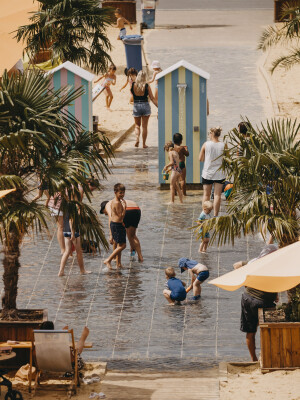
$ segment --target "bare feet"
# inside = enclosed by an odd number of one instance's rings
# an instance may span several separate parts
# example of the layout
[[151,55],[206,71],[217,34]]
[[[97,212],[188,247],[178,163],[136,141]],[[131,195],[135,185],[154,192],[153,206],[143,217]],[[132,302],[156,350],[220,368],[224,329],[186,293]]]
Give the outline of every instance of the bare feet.
[[118,264],[116,267],[117,269],[121,269],[124,268],[122,264]]
[[137,140],[135,144],[135,147],[139,147],[139,141]]
[[104,265],[105,263],[107,267],[111,270],[112,270],[112,267],[111,262],[108,261],[108,259],[106,259],[103,261]]
[[141,262],[145,261],[144,260],[143,257],[138,257],[138,261]]
[[90,274],[93,272],[91,271],[84,270],[79,273],[83,274],[81,275]]
[[58,274],[59,277],[61,277],[65,275],[64,272],[64,270],[60,270]]
[[148,148],[148,146],[144,144],[143,147],[144,148]]

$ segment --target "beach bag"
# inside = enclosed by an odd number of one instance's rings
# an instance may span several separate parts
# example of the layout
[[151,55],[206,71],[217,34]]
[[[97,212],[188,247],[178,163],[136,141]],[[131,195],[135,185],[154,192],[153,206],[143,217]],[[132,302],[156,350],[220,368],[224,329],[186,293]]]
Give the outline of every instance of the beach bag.
[[224,189],[224,193],[226,200],[230,197],[233,187],[233,184],[232,183],[228,183],[225,187]]

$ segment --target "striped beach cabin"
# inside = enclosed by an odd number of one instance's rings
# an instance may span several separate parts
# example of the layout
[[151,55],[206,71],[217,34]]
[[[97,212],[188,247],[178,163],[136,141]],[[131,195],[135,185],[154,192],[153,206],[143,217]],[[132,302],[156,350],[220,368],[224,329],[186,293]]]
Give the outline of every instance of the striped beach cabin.
[[187,184],[192,185],[200,185],[201,169],[199,159],[200,146],[207,140],[207,80],[211,77],[208,73],[193,65],[183,60],[166,69],[157,75],[158,83],[158,132],[159,138],[158,142],[159,146],[159,183],[162,185],[170,181],[164,181],[161,173],[164,166],[168,163],[168,155],[164,150],[164,144],[172,139],[174,133],[178,132],[183,135],[183,145],[187,145],[190,155],[186,160],[186,169],[187,173],[186,180]]
[[56,90],[62,87],[69,86],[76,89],[82,86],[85,88],[84,94],[76,99],[72,105],[68,106],[68,111],[80,121],[86,130],[92,131],[93,129],[92,95],[92,82],[95,76],[91,73],[80,67],[68,61],[51,70],[49,73],[53,75],[52,80],[52,87]]

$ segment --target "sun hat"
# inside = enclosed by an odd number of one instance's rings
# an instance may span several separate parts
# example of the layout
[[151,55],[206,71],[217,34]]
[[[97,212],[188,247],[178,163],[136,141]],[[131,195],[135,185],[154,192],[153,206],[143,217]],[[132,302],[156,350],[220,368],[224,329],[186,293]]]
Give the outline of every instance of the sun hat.
[[108,202],[109,201],[103,201],[100,206],[100,214],[104,214],[104,212],[106,205]]
[[185,268],[190,269],[191,269],[198,264],[198,262],[194,260],[191,260],[185,257],[183,257],[178,260],[178,265],[182,274],[185,270]]
[[158,60],[154,60],[151,65],[151,68],[161,68],[160,62]]

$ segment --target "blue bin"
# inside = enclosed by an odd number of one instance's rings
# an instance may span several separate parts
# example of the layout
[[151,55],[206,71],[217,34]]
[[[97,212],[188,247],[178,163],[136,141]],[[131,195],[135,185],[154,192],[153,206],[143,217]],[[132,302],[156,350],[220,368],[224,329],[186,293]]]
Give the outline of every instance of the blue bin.
[[142,50],[141,46],[143,38],[141,35],[128,35],[121,38],[125,46],[126,59],[127,65],[127,69],[131,68],[135,68],[138,71],[142,70]]
[[154,29],[155,27],[155,9],[142,9],[142,22],[144,23],[145,27],[145,29]]

